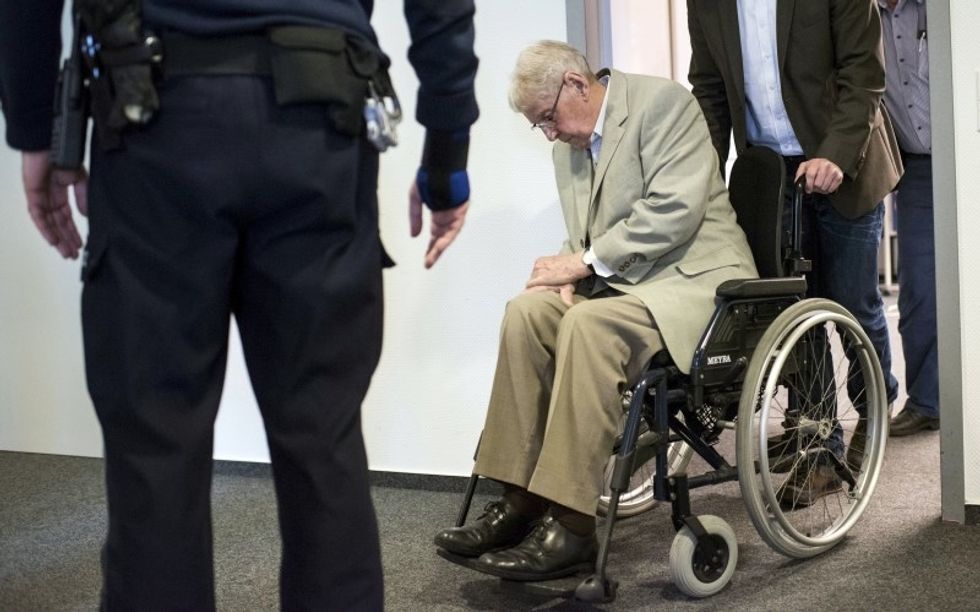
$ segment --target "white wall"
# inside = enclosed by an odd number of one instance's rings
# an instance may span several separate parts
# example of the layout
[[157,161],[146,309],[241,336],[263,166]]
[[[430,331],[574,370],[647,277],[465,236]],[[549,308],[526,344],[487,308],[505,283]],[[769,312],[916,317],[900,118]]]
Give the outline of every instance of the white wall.
[[[384,154],[381,174],[382,238],[399,265],[386,273],[386,337],[381,362],[365,404],[364,418],[371,468],[381,470],[467,475],[471,472],[473,452],[482,428],[497,351],[499,326],[505,302],[522,289],[535,257],[557,252],[565,235],[551,164],[551,145],[537,132],[532,132],[525,118],[511,111],[506,100],[510,75],[519,50],[538,39],[566,39],[565,3],[561,0],[497,0],[477,3],[477,54],[481,58],[476,87],[482,115],[471,133],[470,162],[473,200],[462,235],[432,270],[424,271],[422,263],[425,241],[408,239],[406,193],[416,170],[423,132],[411,123],[402,132],[403,142],[395,152]],[[396,65],[394,78],[408,116],[413,117],[415,81],[403,55],[409,39],[399,12],[377,14],[374,23]]]
[[622,71],[659,76],[672,79],[689,86],[687,76],[690,57],[690,44],[688,32],[686,0],[617,0],[611,7],[609,15],[611,38],[612,65]]
[[[407,192],[420,156],[423,130],[413,121],[416,81],[405,56],[409,39],[399,2],[376,3],[375,27],[393,61],[393,77],[408,119],[401,125],[401,146],[383,156],[379,194],[382,211],[382,237],[399,266],[385,273],[387,300],[385,340],[382,360],[364,407],[364,426],[371,469],[467,475],[482,423],[496,356],[498,326],[506,300],[522,288],[534,257],[557,252],[564,233],[550,161],[550,145],[509,109],[506,96],[509,78],[518,51],[537,38],[565,38],[565,0],[479,2],[476,22],[480,67],[476,88],[482,114],[472,133],[470,160],[473,199],[465,230],[432,271],[422,267],[425,239],[408,239]],[[5,213],[0,228],[0,450],[100,456],[100,434],[85,390],[78,308],[78,263],[65,263],[39,237],[28,219],[20,190],[19,155],[0,149],[0,209]],[[218,419],[215,454],[217,458],[264,461],[268,456],[257,410],[244,370],[238,338],[233,335],[225,393]]]
[[[959,397],[952,397],[945,386],[941,386],[945,453],[947,435],[962,436],[963,502],[968,505],[980,506],[980,439],[975,435],[980,429],[980,411],[976,407],[976,385],[970,382],[980,380],[980,271],[976,263],[980,258],[980,217],[976,213],[976,204],[980,199],[980,174],[976,171],[980,158],[980,39],[975,35],[980,27],[980,4],[972,0],[954,0],[949,3],[951,53],[952,57],[952,99],[933,106],[933,121],[946,120],[951,106],[953,129],[953,143],[934,140],[934,147],[937,186],[937,271],[946,268],[943,262],[958,261],[958,300],[959,346],[943,344],[942,323],[940,333],[940,366],[943,378],[948,375],[946,365],[958,365],[959,384],[951,387],[959,389]],[[962,411],[962,428],[951,432],[945,431],[947,410]],[[947,191],[947,169],[955,171],[955,209],[948,199],[938,197]],[[952,144],[955,154],[952,169],[947,165],[939,150]],[[956,312],[951,305],[940,302],[940,315]],[[954,241],[944,240],[946,227],[957,233]],[[952,293],[943,291],[943,272],[940,272],[940,300]],[[946,43],[933,37],[929,44]],[[944,464],[943,470],[959,468]],[[944,514],[949,512],[944,503]]]
[[[30,221],[21,189],[20,155],[0,143],[0,210],[3,216],[0,225],[0,449],[75,455],[97,455],[101,453],[100,433],[85,390],[79,311],[79,268],[77,263],[66,263],[44,242]],[[78,222],[83,235],[87,226],[81,217]],[[0,134],[5,129],[0,115]]]
[[609,15],[611,35],[612,66],[622,71],[672,78],[672,55],[670,13],[670,0],[622,0],[614,5]]
[[0,153],[0,208],[4,212],[0,226],[0,449],[84,455],[100,453],[99,432],[85,391],[78,303],[79,291],[78,264],[64,264],[55,251],[47,246],[31,224],[20,189],[19,156],[4,148]]

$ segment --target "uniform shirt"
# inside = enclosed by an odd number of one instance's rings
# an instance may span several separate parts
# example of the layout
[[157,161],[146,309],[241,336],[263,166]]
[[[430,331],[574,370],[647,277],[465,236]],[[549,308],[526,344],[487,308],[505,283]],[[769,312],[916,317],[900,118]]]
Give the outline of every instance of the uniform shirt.
[[776,23],[776,0],[738,0],[738,13],[746,103],[746,135],[748,143],[758,146],[765,146],[787,156],[803,155],[803,151],[789,120],[782,97],[777,48]]
[[885,0],[878,0],[882,18],[882,34],[886,68],[886,87],[884,102],[891,118],[901,149],[907,153],[922,154],[931,154],[931,136],[928,49],[928,41],[926,33],[926,5],[924,0],[900,0],[892,11]]
[[[60,51],[60,19],[64,0],[33,0],[26,2],[12,0],[0,2],[0,102],[6,121],[6,141],[14,148],[24,150],[42,150],[50,145],[54,90]],[[474,123],[478,115],[474,87],[477,59],[473,52],[473,0],[402,0],[412,40],[409,59],[420,81],[416,110],[416,119],[427,128],[444,131],[464,130]],[[370,23],[374,0],[143,0],[144,23],[148,27],[174,30],[196,35],[217,35],[261,31],[272,25],[319,25],[337,27],[377,42]]]

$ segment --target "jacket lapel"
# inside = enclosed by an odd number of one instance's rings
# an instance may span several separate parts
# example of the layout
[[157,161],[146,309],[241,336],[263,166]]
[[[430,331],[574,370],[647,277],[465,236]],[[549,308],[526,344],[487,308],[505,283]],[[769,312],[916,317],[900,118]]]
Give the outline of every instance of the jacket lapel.
[[778,64],[781,71],[785,62],[789,39],[793,13],[795,6],[796,0],[777,0],[777,42]]
[[624,129],[622,125],[628,117],[627,96],[627,82],[622,73],[613,70],[610,76],[607,105],[599,157],[595,170],[595,174],[589,199],[589,209],[591,209],[598,194],[602,181],[609,166],[610,161],[619,145],[624,133]]
[[737,0],[726,0],[715,5],[720,12],[717,19],[717,23],[721,31],[729,66],[733,76],[732,81],[736,87],[735,100],[743,100],[745,96],[744,89],[744,81],[743,60],[741,52],[740,29],[739,23],[738,4]]

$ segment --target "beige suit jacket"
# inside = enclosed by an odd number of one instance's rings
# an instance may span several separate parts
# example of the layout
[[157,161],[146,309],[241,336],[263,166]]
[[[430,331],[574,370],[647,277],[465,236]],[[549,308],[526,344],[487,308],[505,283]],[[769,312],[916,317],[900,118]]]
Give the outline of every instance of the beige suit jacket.
[[590,244],[597,258],[616,273],[606,279],[593,277],[592,295],[608,287],[639,297],[651,311],[668,349],[679,368],[687,373],[698,341],[714,309],[716,286],[728,279],[758,276],[744,234],[738,225],[718,168],[718,159],[703,115],[692,94],[671,80],[611,71],[600,154],[594,169],[588,152],[560,142],[554,145],[553,159],[568,236],[562,252],[580,251]]

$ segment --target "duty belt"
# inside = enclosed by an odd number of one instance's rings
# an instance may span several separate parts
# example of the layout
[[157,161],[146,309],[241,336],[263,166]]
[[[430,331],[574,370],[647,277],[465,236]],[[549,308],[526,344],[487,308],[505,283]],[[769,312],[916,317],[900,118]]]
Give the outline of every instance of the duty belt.
[[195,75],[272,75],[272,45],[266,35],[249,34],[202,38],[168,31],[162,35],[164,50],[163,77]]
[[261,33],[200,37],[169,31],[161,35],[163,49],[162,76],[164,80],[177,76],[226,75],[254,75],[271,77],[276,102],[281,106],[293,104],[321,104],[336,130],[344,135],[359,136],[367,129],[366,137],[382,151],[396,142],[394,127],[400,118],[400,110],[387,70],[388,60],[371,41],[336,28],[301,26],[278,26]]

